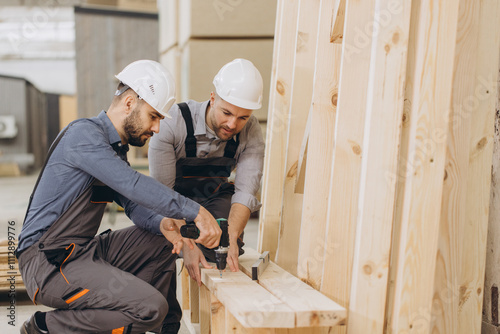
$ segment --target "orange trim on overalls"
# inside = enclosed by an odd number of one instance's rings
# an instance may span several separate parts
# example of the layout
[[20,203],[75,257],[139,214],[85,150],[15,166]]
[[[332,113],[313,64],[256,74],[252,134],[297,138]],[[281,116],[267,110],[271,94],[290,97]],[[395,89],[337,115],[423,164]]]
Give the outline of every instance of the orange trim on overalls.
[[123,334],[124,332],[124,327],[120,327],[122,328],[113,329],[112,332],[112,334]]
[[74,301],[78,299],[88,293],[90,291],[87,289],[85,289],[83,290],[77,294],[65,301],[68,305],[69,304]]
[[62,271],[62,266],[71,255],[75,248],[75,244],[73,243],[69,245],[66,249],[67,251],[72,245],[73,247],[70,253],[64,260],[61,264],[60,269],[60,271],[63,277],[66,281],[69,285],[70,284],[69,282],[65,276]]
[[39,289],[38,287],[33,297],[33,301],[34,305],[37,305],[36,301],[36,297],[39,291]]

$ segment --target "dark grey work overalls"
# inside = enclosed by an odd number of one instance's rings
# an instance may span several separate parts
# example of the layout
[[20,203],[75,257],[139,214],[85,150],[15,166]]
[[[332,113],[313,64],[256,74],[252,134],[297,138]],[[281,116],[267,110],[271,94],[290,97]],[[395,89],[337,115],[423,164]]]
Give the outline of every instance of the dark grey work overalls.
[[[197,202],[207,209],[216,219],[221,218],[228,219],[231,203],[231,199],[234,192],[234,184],[228,183],[228,178],[236,165],[235,155],[239,144],[239,134],[232,140],[227,141],[223,157],[199,158],[196,156],[197,150],[197,141],[194,135],[194,130],[191,112],[186,103],[178,103],[180,110],[186,124],[187,135],[185,141],[185,149],[186,157],[179,159],[176,163],[176,176],[174,190],[187,197]],[[198,246],[209,261],[215,262],[215,252],[199,244]],[[243,253],[243,232],[238,241],[241,256]]]
[[[40,303],[57,309],[47,313],[46,318],[49,332],[57,334],[80,333],[140,333],[150,330],[158,330],[163,322],[179,322],[182,314],[175,295],[175,263],[176,255],[171,254],[172,246],[162,235],[155,235],[136,226],[96,235],[107,203],[112,202],[115,195],[114,191],[95,178],[62,215],[51,226],[42,238],[19,255],[19,265],[28,294],[35,304]],[[52,146],[47,159],[63,135],[64,131]],[[40,174],[40,181],[45,165]]]

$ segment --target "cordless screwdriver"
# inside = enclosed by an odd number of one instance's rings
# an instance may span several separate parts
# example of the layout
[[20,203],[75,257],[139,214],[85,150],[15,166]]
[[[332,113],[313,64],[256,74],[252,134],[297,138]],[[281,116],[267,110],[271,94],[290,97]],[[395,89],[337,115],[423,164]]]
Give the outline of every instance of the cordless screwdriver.
[[[222,277],[222,271],[225,270],[227,262],[227,257],[229,246],[228,223],[227,219],[223,218],[215,219],[219,225],[221,229],[222,233],[218,248],[215,249],[215,257],[217,268],[220,273],[220,277]],[[184,238],[197,239],[200,233],[194,222],[189,222],[185,225],[181,226],[180,230],[181,234]]]

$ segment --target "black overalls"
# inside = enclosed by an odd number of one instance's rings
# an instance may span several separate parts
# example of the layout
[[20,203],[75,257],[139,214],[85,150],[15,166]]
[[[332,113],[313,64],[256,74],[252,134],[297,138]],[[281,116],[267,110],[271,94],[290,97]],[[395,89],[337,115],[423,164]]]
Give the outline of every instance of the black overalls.
[[[187,135],[185,141],[185,149],[186,157],[176,161],[176,174],[174,190],[187,197],[197,202],[207,209],[216,219],[221,218],[228,219],[229,213],[231,206],[231,199],[234,192],[234,184],[228,182],[229,177],[236,164],[235,154],[239,144],[239,134],[232,140],[227,141],[223,157],[197,158],[197,141],[194,135],[194,130],[191,112],[186,102],[178,104],[186,125]],[[212,262],[215,262],[215,253],[202,245],[198,245],[207,259]],[[238,241],[241,256],[243,253],[243,232]]]
[[[176,255],[172,254],[172,244],[168,242],[163,235],[156,235],[135,226],[119,230],[96,235],[107,203],[113,201],[115,192],[95,178],[69,207],[50,227],[43,235],[41,239],[19,254],[19,266],[28,294],[35,304],[39,303],[57,309],[47,313],[46,317],[49,333],[140,333],[150,330],[158,330],[163,322],[179,322],[182,314],[175,295],[175,265]],[[62,136],[63,132],[52,146],[47,160]],[[40,181],[45,165],[40,174]],[[114,146],[115,152],[120,148]]]

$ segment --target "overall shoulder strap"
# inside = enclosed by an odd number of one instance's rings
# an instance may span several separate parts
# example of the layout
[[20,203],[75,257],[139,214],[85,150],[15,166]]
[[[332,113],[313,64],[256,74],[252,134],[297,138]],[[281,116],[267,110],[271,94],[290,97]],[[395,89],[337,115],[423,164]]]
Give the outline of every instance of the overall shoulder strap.
[[196,157],[196,139],[194,135],[194,130],[192,118],[190,110],[186,103],[179,103],[178,105],[181,111],[183,117],[185,121],[186,125],[187,134],[185,142],[185,147],[186,157]]
[[236,151],[239,145],[239,132],[234,139],[235,140],[231,140],[227,141],[224,152],[224,157],[230,158],[234,158]]
[[75,121],[71,123],[62,131],[61,131],[54,141],[50,147],[48,152],[43,166],[40,172],[32,192],[30,196],[24,220],[25,221],[29,211],[35,192],[38,186],[49,159],[62,138],[71,125],[75,123],[77,121]]

